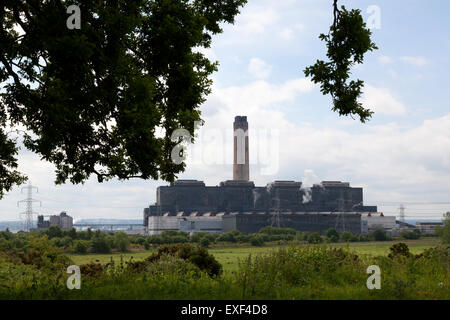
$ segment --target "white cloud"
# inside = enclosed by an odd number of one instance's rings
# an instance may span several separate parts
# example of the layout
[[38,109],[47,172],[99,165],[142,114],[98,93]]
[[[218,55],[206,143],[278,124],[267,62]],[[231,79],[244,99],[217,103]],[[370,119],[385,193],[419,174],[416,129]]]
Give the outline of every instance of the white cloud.
[[380,64],[384,65],[389,64],[393,62],[393,59],[388,56],[380,56],[378,59],[380,63]]
[[364,95],[362,99],[363,106],[372,110],[376,113],[386,114],[391,115],[402,115],[406,114],[406,107],[392,95],[388,88],[377,88],[373,86],[366,84],[364,88]]
[[292,40],[294,37],[294,32],[291,28],[287,27],[284,27],[280,32],[280,37],[285,40]]
[[[450,130],[450,114],[440,118],[428,120],[419,125],[406,130],[393,123],[375,126],[369,123],[356,133],[346,125],[338,129],[302,123],[296,124],[279,109],[281,105],[294,101],[301,95],[312,91],[315,87],[308,79],[300,78],[277,84],[264,81],[256,81],[243,86],[223,87],[215,84],[205,107],[218,109],[205,117],[206,124],[203,130],[216,130],[221,139],[215,139],[210,133],[201,136],[194,147],[205,150],[201,163],[191,164],[180,178],[200,179],[210,186],[232,177],[231,153],[232,139],[231,127],[235,115],[248,115],[250,131],[251,178],[259,186],[275,180],[301,180],[306,169],[311,170],[322,180],[349,180],[353,186],[365,187],[365,198],[373,201],[443,201],[450,191]],[[66,210],[77,219],[91,217],[116,218],[140,218],[144,207],[155,201],[156,186],[168,184],[160,181],[146,181],[134,180],[123,182],[110,182],[99,184],[93,178],[84,185],[73,186],[69,184],[55,187],[53,183],[53,166],[39,160],[37,156],[22,151],[19,156],[21,170],[30,175],[32,182],[41,188],[36,198],[44,201],[44,207],[36,211],[46,214]],[[16,218],[21,210],[16,207],[16,201],[23,197],[17,188],[0,202],[0,211],[4,214],[3,219]],[[388,90],[367,86],[365,91],[383,106],[391,106],[391,110],[403,110],[392,96]],[[278,170],[268,175],[261,172],[265,159],[273,154],[279,162]],[[258,139],[261,128],[270,132],[278,132],[278,143],[272,144],[269,139]],[[222,164],[216,164],[213,160],[219,158],[227,160]]]
[[252,58],[250,61],[248,68],[249,73],[255,78],[260,79],[265,79],[269,77],[272,69],[272,67],[263,60],[258,58]]
[[399,59],[406,63],[419,67],[421,67],[427,65],[429,62],[426,58],[422,57],[416,57],[408,56],[404,56]]
[[242,14],[237,17],[236,22],[231,28],[236,32],[247,35],[262,34],[266,31],[269,26],[274,24],[279,20],[279,16],[275,10],[271,8],[257,7],[251,7],[248,9],[242,11]]

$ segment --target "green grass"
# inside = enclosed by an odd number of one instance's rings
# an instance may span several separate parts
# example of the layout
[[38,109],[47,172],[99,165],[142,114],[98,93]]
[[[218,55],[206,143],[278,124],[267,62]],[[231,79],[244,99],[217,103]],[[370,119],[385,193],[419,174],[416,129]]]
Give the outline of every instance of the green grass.
[[[418,254],[429,248],[437,246],[440,241],[436,238],[425,238],[417,240],[401,240],[377,242],[366,242],[342,243],[329,244],[333,247],[349,247],[350,250],[360,255],[381,256],[387,255],[391,246],[396,243],[403,242],[407,244],[412,254]],[[236,271],[238,267],[238,261],[244,259],[250,255],[254,256],[263,253],[268,253],[281,247],[290,245],[280,245],[273,243],[260,247],[255,247],[247,245],[237,244],[216,245],[209,249],[209,252],[215,256],[219,263],[221,263],[225,272]],[[129,261],[131,257],[136,261],[143,260],[151,254],[152,250],[146,250],[126,253],[70,255],[69,256],[76,264],[80,265],[92,262],[96,262],[104,264],[110,261],[112,256],[115,262],[119,262],[122,256],[123,261]]]

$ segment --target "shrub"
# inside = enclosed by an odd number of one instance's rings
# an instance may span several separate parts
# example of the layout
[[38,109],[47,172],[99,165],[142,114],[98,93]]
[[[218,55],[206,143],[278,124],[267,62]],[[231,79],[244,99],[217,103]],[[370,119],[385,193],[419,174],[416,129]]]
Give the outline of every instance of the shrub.
[[111,249],[110,245],[106,239],[105,235],[99,231],[97,232],[96,232],[91,241],[91,248],[90,248],[92,253],[110,253]]
[[200,245],[205,248],[208,248],[211,243],[211,241],[209,237],[204,236],[204,237],[201,238],[199,242]]
[[167,255],[177,257],[186,260],[195,265],[201,270],[206,272],[212,277],[220,275],[222,272],[222,266],[217,261],[214,256],[209,254],[207,250],[197,245],[189,244],[176,244],[174,245],[164,245],[158,248],[157,252],[148,257],[146,261],[151,263],[159,260],[162,256]]
[[73,251],[74,253],[83,254],[87,253],[88,248],[89,246],[87,241],[83,240],[79,240],[77,241],[76,241],[73,247]]
[[396,244],[395,244],[390,247],[390,252],[388,256],[389,258],[400,257],[398,256],[410,257],[411,255],[411,254],[408,247],[405,243],[398,243]]
[[369,234],[369,238],[370,238],[376,241],[387,241],[388,239],[388,237],[385,231],[379,229],[374,231]]
[[201,274],[201,271],[199,267],[189,261],[175,256],[167,255],[162,255],[158,260],[151,263],[146,266],[146,272],[152,275],[170,275],[179,277],[181,280],[193,278],[199,278]]
[[420,231],[417,229],[412,230],[414,231],[405,231],[401,232],[400,236],[404,239],[419,239],[420,237]]
[[250,242],[250,237],[249,235],[245,235],[241,234],[242,235],[239,235],[235,237],[235,241],[239,242],[240,243],[246,243]]
[[267,226],[265,227],[264,227],[259,230],[259,233],[270,235],[289,235],[296,236],[294,235],[298,232],[295,229],[291,228],[280,228],[271,226]]
[[101,276],[104,272],[104,268],[102,264],[98,263],[87,263],[89,264],[80,265],[80,270],[81,274],[83,277],[92,278],[97,278]]
[[310,243],[319,244],[317,243],[322,243],[323,240],[321,236],[318,232],[314,232],[314,233],[309,234],[307,240]]
[[130,242],[130,241],[127,234],[123,232],[117,232],[114,236],[114,241],[113,239],[114,245],[114,247],[117,249],[121,252],[125,252],[129,250]]
[[349,242],[352,236],[353,235],[349,232],[346,231],[344,232],[340,235],[340,239],[344,242]]
[[45,232],[46,235],[47,233],[48,239],[56,238],[60,238],[63,236],[63,232],[62,229],[56,226],[50,226]]
[[207,235],[207,233],[203,232],[198,232],[194,233],[191,237],[190,235],[190,241],[196,243],[200,243],[200,241],[203,237]]
[[357,239],[361,242],[365,242],[369,241],[369,237],[366,235],[360,234],[358,238],[360,239]]
[[217,241],[222,242],[230,242],[234,243],[237,241],[236,237],[242,235],[240,232],[236,235],[236,233],[232,231],[233,232],[229,232],[221,234],[217,239]]
[[250,238],[250,244],[253,246],[263,246],[264,244],[264,242],[263,237],[262,237],[258,234],[252,234]]
[[330,242],[337,242],[339,239],[339,235],[335,228],[329,228],[326,233],[327,240]]
[[450,242],[450,212],[447,212],[444,216],[443,226],[438,228],[437,227],[436,233],[441,239],[444,244],[449,244]]

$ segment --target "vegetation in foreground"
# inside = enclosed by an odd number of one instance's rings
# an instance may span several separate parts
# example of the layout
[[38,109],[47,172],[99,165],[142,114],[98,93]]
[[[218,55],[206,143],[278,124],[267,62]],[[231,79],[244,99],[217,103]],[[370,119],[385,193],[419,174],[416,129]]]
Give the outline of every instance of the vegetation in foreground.
[[[106,265],[91,263],[80,266],[82,276],[81,289],[68,290],[66,286],[68,275],[66,271],[72,261],[45,238],[33,239],[33,247],[23,252],[2,251],[0,255],[0,299],[7,299],[450,299],[450,246],[441,246],[429,249],[418,255],[411,254],[407,245],[394,245],[389,256],[359,256],[343,248],[332,248],[326,245],[291,246],[255,256],[250,256],[240,261],[236,272],[222,273],[222,267],[206,249],[196,244],[162,245],[143,261],[112,261]],[[378,265],[381,270],[381,290],[369,290],[365,284],[369,275],[365,272],[370,265]]]
[[[446,236],[450,227],[448,214],[444,226],[438,231],[442,244],[419,253],[416,249],[412,253],[406,243],[395,243],[390,247],[388,255],[371,255],[356,253],[350,247],[350,239],[346,243],[332,243],[331,238],[337,234],[330,230],[326,243],[319,241],[279,240],[285,245],[257,254],[244,254],[233,269],[223,273],[224,268],[201,240],[204,236],[195,235],[184,243],[158,245],[140,261],[130,259],[111,260],[105,264],[89,262],[81,265],[81,289],[69,290],[66,285],[68,278],[67,267],[76,263],[67,255],[68,247],[58,245],[72,236],[79,241],[89,241],[91,248],[102,248],[108,239],[113,241],[116,251],[126,250],[126,246],[141,238],[131,239],[120,233],[113,236],[90,232],[91,239],[79,240],[88,234],[68,231],[69,235],[57,234],[60,230],[50,229],[43,233],[20,234],[14,235],[8,232],[0,232],[0,299],[446,299],[450,299],[450,249]],[[375,264],[381,269],[381,290],[369,290],[366,285],[368,277],[367,268]],[[254,236],[263,239],[286,236],[291,230],[268,228]],[[352,243],[353,248],[371,243]],[[255,252],[265,247],[249,247]],[[235,236],[231,233],[220,236],[225,237]],[[404,240],[409,243],[422,240]],[[239,244],[230,241],[228,246]]]

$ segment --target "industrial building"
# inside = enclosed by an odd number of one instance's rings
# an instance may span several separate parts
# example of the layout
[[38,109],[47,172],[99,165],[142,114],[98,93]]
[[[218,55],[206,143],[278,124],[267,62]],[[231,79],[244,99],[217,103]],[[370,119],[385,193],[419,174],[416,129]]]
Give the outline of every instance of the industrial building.
[[426,235],[433,235],[435,232],[436,228],[441,227],[443,227],[443,222],[416,222],[416,227],[420,232],[421,234]]
[[361,216],[361,220],[363,221],[362,228],[362,233],[366,234],[372,232],[376,230],[382,230],[392,235],[396,233],[396,216],[386,216],[382,213],[376,213],[370,212],[368,213],[363,213]]
[[363,206],[363,188],[351,187],[348,182],[334,181],[324,181],[309,188],[303,187],[302,182],[290,181],[276,181],[260,187],[249,180],[249,145],[247,116],[237,116],[233,125],[234,131],[234,145],[233,180],[224,181],[217,186],[206,186],[203,181],[193,180],[178,180],[168,186],[161,186],[157,188],[155,204],[144,209],[144,225],[149,234],[158,234],[165,230],[182,230],[190,233],[199,231],[212,232],[226,232],[236,229],[246,234],[256,232],[264,226],[290,227],[300,231],[311,232],[324,232],[330,228],[336,228],[339,232],[346,231],[358,234],[376,226],[370,221],[362,220],[362,215],[369,216],[377,212],[377,206]]
[[50,227],[50,226],[54,226],[59,227],[64,230],[70,230],[73,226],[73,218],[70,216],[64,211],[57,215],[51,215],[48,220],[44,220],[44,216],[39,214],[38,219],[38,223],[37,225],[38,229],[46,229]]

